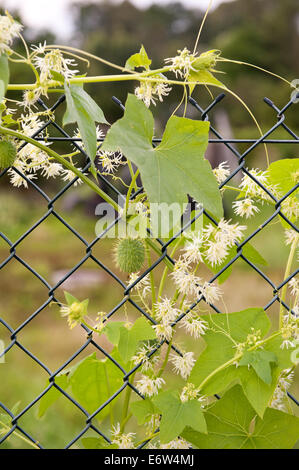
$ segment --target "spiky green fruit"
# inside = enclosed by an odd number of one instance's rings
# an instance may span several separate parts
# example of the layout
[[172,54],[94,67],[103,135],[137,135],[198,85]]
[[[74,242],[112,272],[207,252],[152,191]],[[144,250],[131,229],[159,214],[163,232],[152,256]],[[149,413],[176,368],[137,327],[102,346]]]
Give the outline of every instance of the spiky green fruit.
[[16,147],[15,146],[12,142],[4,140],[3,140],[1,141],[0,142],[0,168],[6,168],[12,166],[15,160],[17,153]]
[[145,256],[145,250],[143,242],[141,240],[130,238],[126,238],[124,239],[120,239],[117,244],[115,250],[115,260],[117,265],[121,271],[129,273],[137,272],[141,269],[144,262]]

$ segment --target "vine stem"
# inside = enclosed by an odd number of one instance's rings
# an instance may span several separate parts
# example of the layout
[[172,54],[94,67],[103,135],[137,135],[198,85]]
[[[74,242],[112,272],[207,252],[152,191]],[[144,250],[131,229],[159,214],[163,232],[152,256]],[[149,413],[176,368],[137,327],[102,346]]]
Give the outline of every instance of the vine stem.
[[[160,370],[157,375],[157,378],[162,376],[163,373],[167,365],[171,349],[172,345],[172,339],[171,339],[168,344],[168,346],[164,360]],[[173,335],[174,333],[174,327],[173,329]]]
[[[39,448],[35,443],[31,441],[21,434],[19,432],[15,431],[14,430],[13,434],[31,446],[36,449],[40,449]],[[1,421],[0,420],[0,425],[2,426],[9,431],[9,427],[4,423]]]
[[120,212],[120,208],[118,204],[108,195],[99,187],[85,175],[76,167],[56,152],[39,142],[32,138],[22,134],[22,133],[0,126],[0,134],[5,135],[9,135],[18,139],[23,140],[39,148],[46,153],[51,157],[52,157],[64,166],[69,170],[70,170],[77,176],[108,203],[112,205],[114,209],[118,212]]
[[[124,431],[125,427],[126,424],[129,418],[128,416],[128,412],[132,389],[130,386],[127,386],[127,388],[124,403],[122,413],[122,419],[120,429],[121,434]],[[131,382],[133,383],[136,372],[134,372],[131,377]]]
[[[152,311],[154,311],[155,304],[156,300],[156,292],[154,279],[153,270],[151,269],[149,274],[150,278],[151,287],[152,305]],[[146,252],[148,264],[149,269],[150,268],[152,264],[151,256],[149,247],[150,246],[146,245]]]
[[[236,355],[231,359],[214,370],[199,384],[198,389],[202,391],[203,388],[215,375],[228,367],[233,364],[237,361],[242,358],[243,354],[244,353],[240,353]],[[276,337],[280,336],[281,332],[279,331],[278,331],[264,340],[260,341],[255,345],[248,349],[247,351],[252,351]]]
[[[296,236],[292,243],[287,263],[285,272],[284,279],[287,279],[291,273],[291,271],[292,265],[296,250],[298,242],[298,235],[296,235]],[[279,329],[281,330],[283,327],[283,320],[284,310],[283,301],[284,303],[286,299],[287,287],[287,282],[283,287],[281,293],[281,298],[279,314]]]

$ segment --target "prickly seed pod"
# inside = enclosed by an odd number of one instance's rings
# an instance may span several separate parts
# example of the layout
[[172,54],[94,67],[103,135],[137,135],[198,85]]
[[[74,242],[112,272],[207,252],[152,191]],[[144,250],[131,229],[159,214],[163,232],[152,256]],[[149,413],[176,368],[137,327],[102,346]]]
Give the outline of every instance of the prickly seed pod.
[[1,142],[0,140],[0,168],[6,168],[12,166],[15,160],[17,153],[17,151],[15,145],[11,142],[6,140],[2,140]]
[[115,248],[115,261],[120,270],[124,272],[131,273],[136,272],[140,270],[144,262],[145,256],[145,250],[143,242],[141,240],[130,238],[125,238],[118,241]]

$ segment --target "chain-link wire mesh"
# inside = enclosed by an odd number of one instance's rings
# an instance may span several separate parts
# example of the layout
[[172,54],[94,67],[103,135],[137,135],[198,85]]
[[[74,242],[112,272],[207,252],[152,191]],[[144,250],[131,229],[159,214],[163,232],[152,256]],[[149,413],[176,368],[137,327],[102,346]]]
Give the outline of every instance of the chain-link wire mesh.
[[[0,265],[0,270],[15,260],[31,273],[37,283],[41,283],[48,290],[48,297],[18,328],[13,328],[7,321],[0,317],[0,322],[11,338],[1,355],[7,358],[9,368],[9,353],[13,348],[17,348],[47,374],[49,384],[23,408],[15,414],[0,400],[0,406],[11,418],[8,431],[0,436],[0,443],[4,443],[13,433],[17,432],[40,448],[46,448],[47,444],[42,443],[34,433],[28,433],[22,423],[22,417],[50,391],[53,387],[73,404],[84,420],[81,431],[72,437],[71,441],[66,444],[65,448],[70,448],[91,429],[108,442],[112,442],[96,421],[98,414],[129,387],[138,395],[142,396],[132,382],[132,376],[142,365],[137,365],[131,370],[125,370],[101,345],[97,335],[83,324],[81,326],[86,333],[86,340],[67,360],[62,362],[57,370],[50,370],[45,362],[27,348],[19,338],[24,329],[29,329],[33,321],[53,302],[60,302],[56,297],[56,290],[88,261],[92,261],[99,269],[103,270],[119,285],[123,292],[123,299],[116,303],[108,315],[109,320],[123,307],[129,304],[141,316],[145,316],[152,324],[157,323],[143,307],[137,304],[131,295],[132,289],[150,272],[163,262],[165,256],[174,265],[174,261],[169,255],[175,236],[165,243],[158,238],[157,242],[161,248],[161,256],[129,286],[124,282],[94,254],[95,247],[99,245],[107,230],[100,234],[90,243],[60,215],[56,208],[57,203],[67,191],[71,191],[76,182],[77,178],[67,184],[51,199],[40,186],[13,167],[14,171],[27,181],[28,186],[40,195],[45,209],[44,214],[24,233],[13,243],[5,233],[0,232],[0,236],[7,247],[7,256]],[[237,166],[225,181],[221,183],[220,188],[227,184],[239,173],[246,174],[274,201],[274,212],[241,243],[236,243],[237,247],[236,255],[209,280],[212,284],[219,276],[238,260],[241,259],[259,276],[260,282],[268,285],[273,293],[267,304],[262,306],[266,312],[273,304],[282,304],[289,311],[290,307],[280,297],[281,290],[290,280],[298,274],[298,269],[278,285],[263,271],[244,255],[244,247],[276,218],[281,217],[289,227],[298,232],[298,228],[285,215],[281,206],[284,201],[298,190],[298,183],[279,200],[246,168],[246,159],[259,146],[265,143],[274,145],[299,143],[299,137],[287,124],[286,113],[291,106],[295,105],[293,99],[280,109],[271,101],[265,98],[265,102],[277,116],[277,122],[259,139],[227,139],[211,124],[209,142],[226,147],[237,162]],[[19,254],[20,247],[28,237],[51,216],[55,216],[57,224],[61,224],[77,238],[86,251],[85,256],[52,286],[47,280]],[[91,414],[55,381],[60,372],[70,366],[89,346],[113,362],[123,375],[123,385]],[[41,141],[45,140],[43,131],[48,130],[47,142],[65,141],[80,151],[85,158],[85,166],[82,171],[86,172],[92,163],[82,148],[80,139],[72,137],[51,118],[31,137]],[[226,96],[222,93],[204,109],[192,98],[188,100],[198,113],[198,119],[209,120],[208,113]],[[99,180],[115,198],[121,195],[117,187],[99,172]],[[206,302],[202,295],[173,323],[173,327],[191,310],[201,302]],[[272,134],[279,128],[285,130],[287,139],[273,138]],[[216,226],[217,222],[203,207],[202,211],[210,222]],[[53,113],[65,100],[62,96],[51,109]],[[243,153],[237,150],[239,144],[249,145]],[[60,133],[60,137],[50,136],[53,128]],[[114,96],[113,101],[124,110],[123,104]],[[298,407],[299,401],[288,392],[289,397]],[[45,111],[49,108],[39,99],[39,106]],[[210,306],[215,312],[221,313],[220,309],[215,305]],[[181,354],[177,347],[171,346],[177,354]],[[118,224],[120,216],[113,221],[112,225]],[[0,179],[8,172],[7,168],[0,175]],[[161,341],[156,349],[161,347],[166,341]],[[144,441],[139,447],[145,447],[148,441]],[[132,196],[133,200],[139,194],[135,192]],[[65,254],[57,252],[57,257]],[[159,143],[159,139],[155,139],[154,143]],[[15,292],[16,297],[22,292]],[[155,349],[149,355],[155,354]],[[6,385],[2,383],[1,388]]]

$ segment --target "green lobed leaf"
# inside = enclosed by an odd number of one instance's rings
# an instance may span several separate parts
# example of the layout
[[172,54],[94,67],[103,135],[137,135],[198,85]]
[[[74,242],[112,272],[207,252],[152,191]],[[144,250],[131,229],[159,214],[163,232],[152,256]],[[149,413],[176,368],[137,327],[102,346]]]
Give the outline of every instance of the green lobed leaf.
[[[103,150],[114,151],[120,149],[124,155],[138,166],[141,173],[142,181],[150,202],[160,204],[165,203],[169,205],[175,203],[180,206],[176,218],[181,215],[188,200],[187,193],[199,202],[203,204],[206,209],[220,219],[223,214],[222,201],[217,182],[209,163],[204,157],[208,142],[209,123],[173,116],[168,121],[160,144],[154,149],[152,144],[154,121],[152,113],[144,104],[133,95],[129,95],[126,104],[124,117],[114,123],[108,132],[102,148]],[[158,224],[154,227],[158,230]]]
[[0,53],[0,102],[2,101],[5,95],[6,91],[9,81],[9,69],[8,58],[6,54],[2,53],[1,55]]
[[142,45],[140,50],[139,52],[132,55],[128,58],[124,67],[130,70],[134,70],[136,68],[141,67],[147,70],[149,70],[152,60],[148,58],[148,56],[145,49],[143,45]]
[[163,444],[170,441],[181,435],[186,426],[193,427],[191,428],[202,433],[207,433],[207,428],[200,402],[197,400],[192,400],[182,403],[177,392],[171,391],[161,393],[153,399],[154,404],[160,411],[162,415],[160,426],[160,439]]
[[128,329],[124,327],[120,327],[120,336],[118,346],[119,353],[121,357],[125,363],[129,362],[136,351],[140,341],[156,339],[156,334],[154,330],[147,320],[143,316],[142,318],[137,319],[131,329]]
[[[123,383],[122,379],[123,375],[120,369],[110,360],[97,360],[95,352],[93,354],[87,357],[70,373],[69,380],[74,397],[88,412],[92,413],[98,408],[112,395],[120,388]],[[103,417],[107,415],[111,405],[104,408],[100,413],[99,417]]]
[[182,433],[182,437],[200,449],[290,449],[294,446],[299,437],[299,418],[273,409],[268,408],[264,415],[264,419],[257,417],[255,411],[250,404],[244,395],[240,386],[236,385],[225,394],[221,399],[208,409],[205,415],[207,426],[208,434],[199,433],[189,427]]
[[70,85],[65,82],[65,92],[67,104],[67,110],[63,118],[63,125],[75,122],[77,122],[84,146],[88,155],[92,161],[95,159],[97,148],[96,122],[107,124],[108,123],[101,109],[97,104],[84,90],[82,86],[78,85]]

